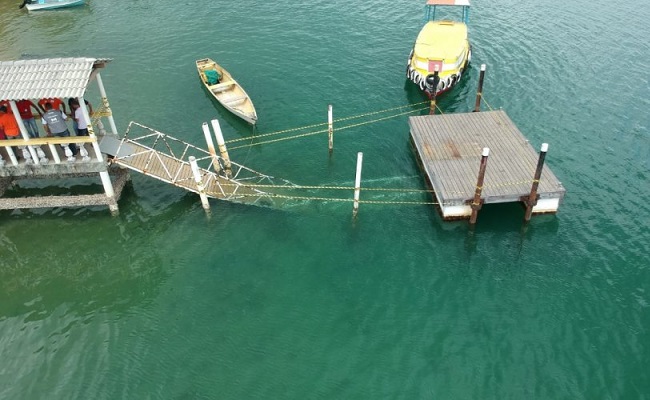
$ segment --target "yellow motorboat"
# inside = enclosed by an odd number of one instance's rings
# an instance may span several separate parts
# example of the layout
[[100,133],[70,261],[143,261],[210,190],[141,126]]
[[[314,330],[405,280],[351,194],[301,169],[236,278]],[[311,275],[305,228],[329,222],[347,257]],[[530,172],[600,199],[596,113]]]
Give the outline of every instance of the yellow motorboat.
[[[468,39],[469,0],[428,0],[425,6],[425,24],[418,35],[413,48],[410,53],[406,72],[407,78],[429,94],[433,92],[433,82],[437,82],[436,94],[446,92],[458,83],[468,66],[471,59],[471,46]],[[442,14],[442,10],[437,9],[442,6],[447,7],[460,7],[462,11],[462,21],[455,21],[447,18],[449,14],[445,14],[443,19],[436,19],[436,14]],[[427,79],[429,75],[429,90],[427,90]]]

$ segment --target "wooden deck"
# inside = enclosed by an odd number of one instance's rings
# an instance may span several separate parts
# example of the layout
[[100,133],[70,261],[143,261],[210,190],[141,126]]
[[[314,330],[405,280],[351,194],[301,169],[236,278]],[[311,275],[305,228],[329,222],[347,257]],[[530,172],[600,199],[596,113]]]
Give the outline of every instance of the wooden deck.
[[[435,198],[444,219],[468,218],[471,213],[470,203],[474,196],[481,158],[482,149],[487,146],[490,150],[482,193],[483,204],[513,202],[519,202],[530,194],[539,155],[503,110],[472,113],[464,113],[409,117],[411,139],[418,161],[435,193]],[[557,211],[565,193],[565,189],[549,168],[545,165],[542,171],[538,191],[539,199],[532,213],[553,213]]]

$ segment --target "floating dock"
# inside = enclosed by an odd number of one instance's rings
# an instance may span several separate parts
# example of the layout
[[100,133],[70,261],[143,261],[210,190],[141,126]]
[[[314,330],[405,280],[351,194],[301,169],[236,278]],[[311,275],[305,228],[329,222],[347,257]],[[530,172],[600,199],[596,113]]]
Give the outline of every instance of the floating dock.
[[[515,202],[530,203],[533,214],[557,212],[565,193],[565,188],[547,166],[542,166],[540,179],[536,180],[535,176],[540,156],[503,110],[409,117],[410,137],[419,164],[425,174],[425,178],[432,189],[442,217],[446,220],[471,218],[473,212],[485,204]],[[482,161],[485,163],[483,184],[478,184]],[[489,161],[483,156],[484,148],[489,148]]]

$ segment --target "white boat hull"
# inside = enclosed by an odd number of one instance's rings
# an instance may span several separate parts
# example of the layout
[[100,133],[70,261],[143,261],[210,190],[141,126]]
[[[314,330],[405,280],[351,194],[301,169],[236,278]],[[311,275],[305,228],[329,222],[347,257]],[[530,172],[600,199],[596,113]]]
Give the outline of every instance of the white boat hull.
[[29,11],[47,10],[54,9],[64,8],[83,5],[86,0],[38,0],[37,2],[25,5],[25,8]]

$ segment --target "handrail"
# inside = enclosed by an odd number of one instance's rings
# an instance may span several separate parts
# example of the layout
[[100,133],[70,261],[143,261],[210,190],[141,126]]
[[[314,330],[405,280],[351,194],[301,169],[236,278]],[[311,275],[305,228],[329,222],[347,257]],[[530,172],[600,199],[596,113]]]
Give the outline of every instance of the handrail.
[[96,139],[92,137],[88,136],[71,136],[69,137],[51,137],[35,138],[27,140],[23,139],[16,139],[0,140],[0,147],[32,146],[36,146],[52,144],[86,143],[91,143],[96,141]]

